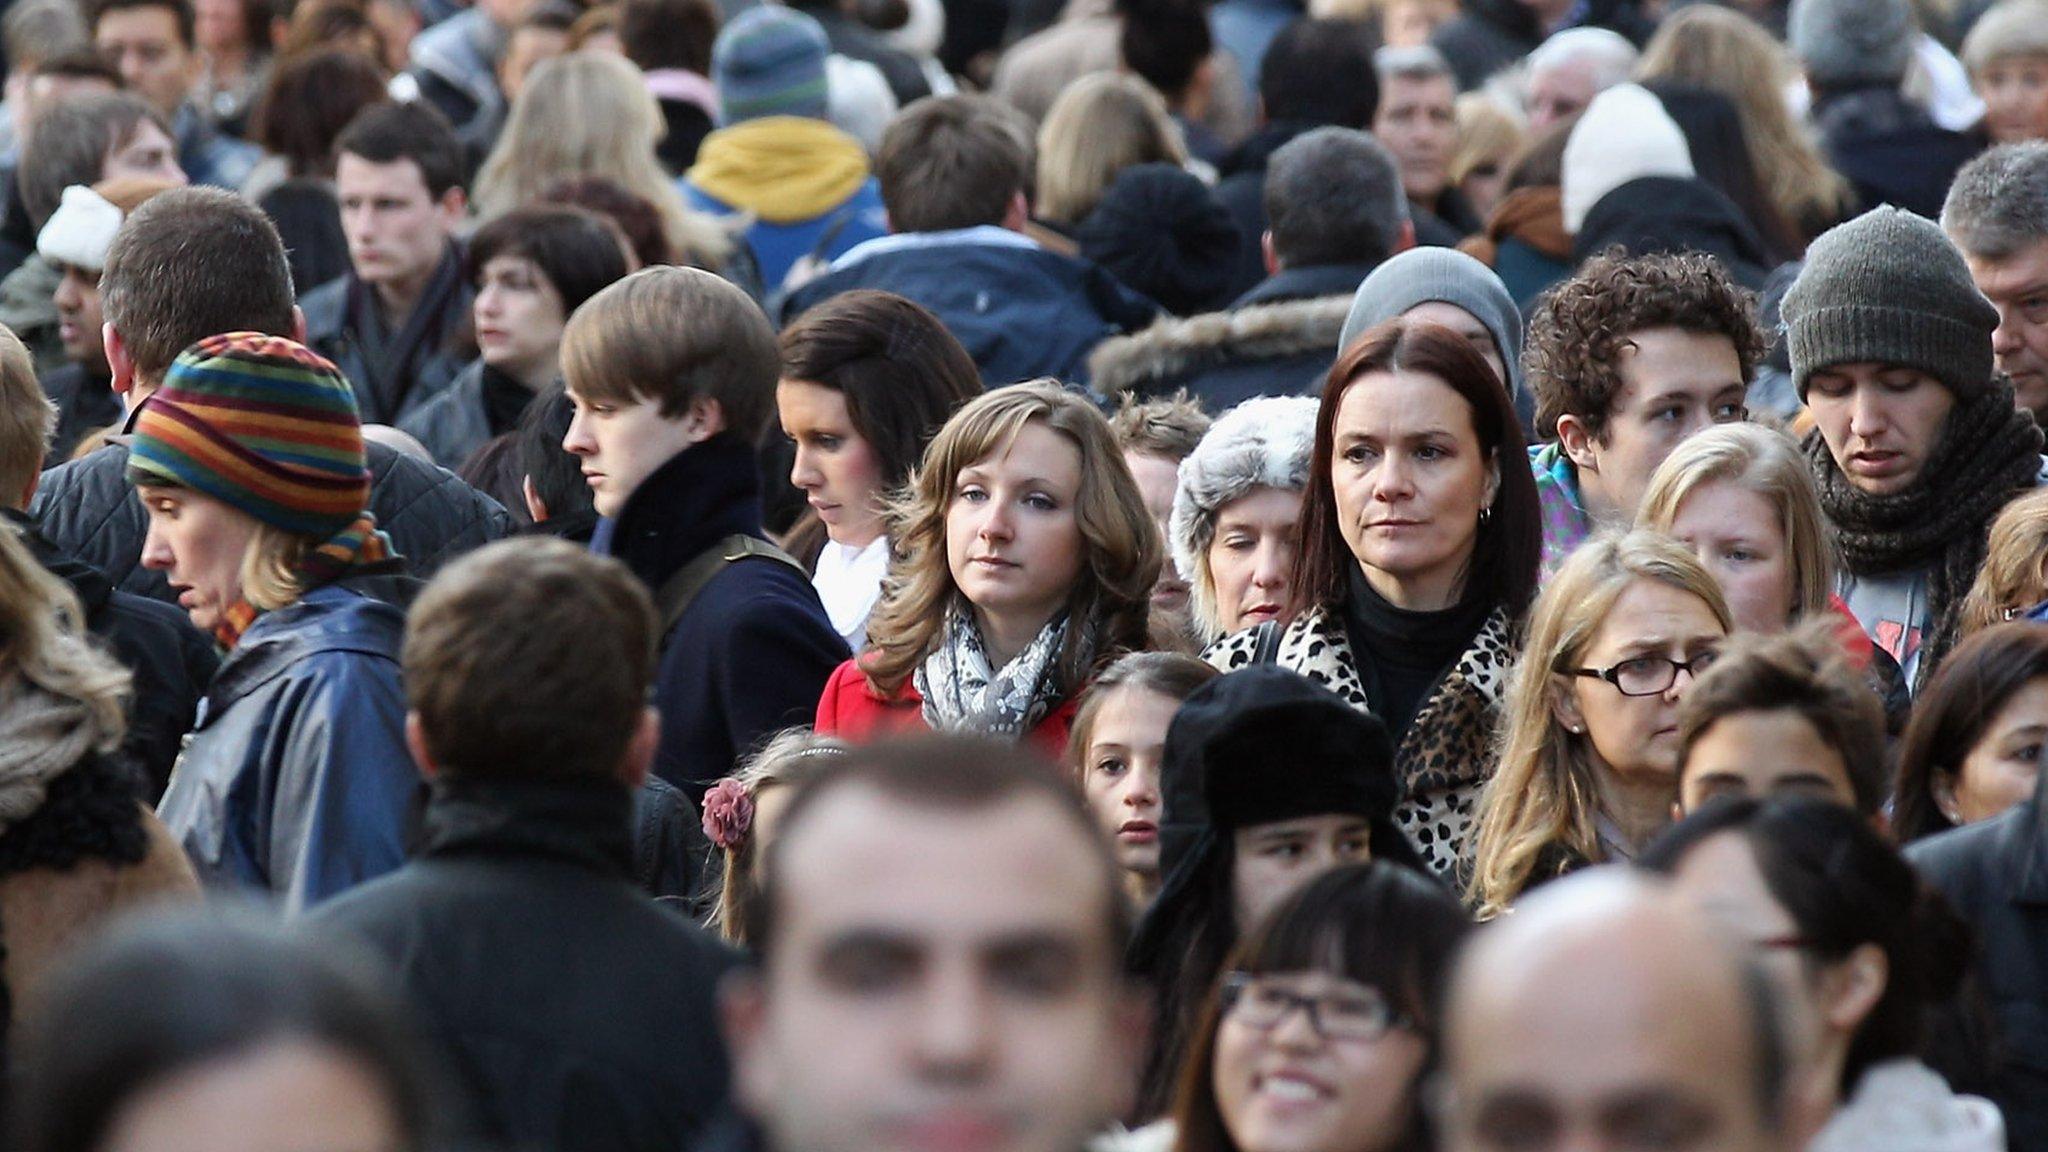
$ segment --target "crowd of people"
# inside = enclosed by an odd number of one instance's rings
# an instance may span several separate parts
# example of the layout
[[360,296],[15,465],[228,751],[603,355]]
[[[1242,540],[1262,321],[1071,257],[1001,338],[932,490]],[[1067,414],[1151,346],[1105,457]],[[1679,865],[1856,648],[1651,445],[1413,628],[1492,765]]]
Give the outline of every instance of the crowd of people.
[[11,0],[0,28],[0,1132],[33,1152],[2048,1152],[2048,0],[474,0]]

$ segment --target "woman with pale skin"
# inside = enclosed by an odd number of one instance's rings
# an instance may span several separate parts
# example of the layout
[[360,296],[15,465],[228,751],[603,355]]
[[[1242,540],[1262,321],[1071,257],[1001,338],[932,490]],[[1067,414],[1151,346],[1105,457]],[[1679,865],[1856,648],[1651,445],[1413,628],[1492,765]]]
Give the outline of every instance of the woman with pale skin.
[[748,946],[747,931],[753,905],[759,896],[761,867],[781,817],[797,787],[832,769],[847,750],[844,744],[799,727],[776,735],[729,777],[717,782],[707,791],[701,805],[702,828],[712,847],[723,854],[723,874],[715,903],[705,919],[706,926],[737,947]]
[[1323,875],[1286,901],[1237,949],[1196,1034],[1175,1115],[1175,1152],[1422,1152],[1432,1146],[1421,1095],[1436,1061],[1447,973],[1471,922],[1452,896],[1405,869],[1376,863],[1342,866]]
[[1984,11],[1965,38],[1960,55],[1976,93],[1987,106],[1982,128],[1995,145],[2048,139],[2048,0],[2005,0]]
[[1064,750],[1082,693],[1096,674],[1123,653],[1145,648],[1149,597],[1161,562],[1158,534],[1104,416],[1083,398],[1049,380],[1007,387],[969,402],[940,431],[891,521],[890,537],[897,551],[868,628],[869,649],[834,672],[817,706],[818,731],[858,739],[908,727],[970,732],[1007,740],[1028,738],[1055,757]]
[[1744,423],[1712,427],[1692,437],[1675,449],[1653,476],[1638,511],[1637,526],[1669,534],[1688,548],[1719,583],[1738,630],[1768,633],[1782,632],[1798,620],[1829,609],[1832,599],[1832,578],[1818,499],[1808,467],[1789,437],[1763,426]]
[[1708,668],[1734,623],[1716,581],[1683,546],[1663,535],[1638,530],[1623,536],[1597,537],[1575,552],[1546,587],[1531,616],[1521,660],[1509,689],[1500,759],[1481,799],[1470,896],[1483,918],[1500,915],[1528,888],[1587,865],[1629,859],[1669,822],[1678,791],[1679,703],[1696,676]]
[[1192,590],[1191,607],[1196,632],[1205,643],[1249,627],[1283,619],[1291,606],[1302,490],[1307,482],[1317,407],[1314,399],[1271,397],[1247,400],[1220,417],[1180,466],[1169,527],[1174,563]]
[[791,554],[806,566],[835,629],[857,654],[866,642],[868,617],[879,597],[890,554],[886,520],[887,498],[905,484],[933,435],[954,411],[983,391],[971,358],[937,318],[915,303],[890,293],[862,290],[839,295],[810,310],[779,337],[783,377],[776,391],[780,429],[791,445],[790,484],[805,494],[807,510],[784,542]]
[[1277,665],[1303,674],[1384,721],[1396,745],[1394,772],[1403,796],[1395,819],[1431,867],[1444,877],[1453,874],[1472,827],[1477,796],[1487,770],[1501,691],[1514,660],[1516,628],[1534,592],[1541,549],[1539,504],[1516,414],[1501,377],[1464,336],[1440,325],[1405,317],[1372,327],[1350,345],[1329,373],[1318,410],[1285,621],[1262,623],[1219,640],[1204,656],[1225,671],[1258,661],[1262,645]]
[[1938,1148],[1956,1152],[1998,1152],[2007,1146],[2000,1110],[1986,1100],[1957,1094],[1921,1060],[1931,1008],[1954,997],[1969,964],[1968,930],[1942,898],[1925,886],[1909,863],[1854,811],[1830,801],[1803,798],[1762,802],[1752,799],[1726,800],[1684,820],[1649,848],[1639,864],[1669,877],[1674,891],[1717,925],[1770,985],[1788,1064],[1784,1099],[1789,1145],[1813,1152],[1900,1152]]
[[2048,753],[2048,624],[2021,620],[1985,629],[1962,643],[1918,697],[1900,749],[1897,781],[1892,803],[1892,827],[1898,842],[1904,843],[1999,815],[2035,794],[2044,753]]
[[1159,824],[1163,817],[1161,777],[1167,731],[1178,708],[1197,687],[1216,676],[1215,670],[1193,657],[1165,651],[1126,655],[1108,668],[1092,685],[1076,717],[1065,759],[1102,831],[1113,847],[1135,907],[1149,904],[1160,888]]

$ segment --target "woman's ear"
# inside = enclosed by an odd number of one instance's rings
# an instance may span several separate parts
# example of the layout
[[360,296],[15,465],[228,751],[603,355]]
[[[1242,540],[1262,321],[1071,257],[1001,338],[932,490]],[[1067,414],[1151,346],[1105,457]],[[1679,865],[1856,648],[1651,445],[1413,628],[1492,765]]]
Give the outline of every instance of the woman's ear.
[[1575,692],[1569,687],[1558,682],[1554,676],[1550,693],[1551,711],[1556,722],[1575,735],[1584,734],[1586,723]]
[[1482,509],[1489,511],[1493,509],[1499,493],[1501,475],[1499,453],[1497,449],[1489,453],[1487,479],[1482,500]]
[[1818,1000],[1821,1016],[1827,1026],[1844,1034],[1853,1034],[1867,1018],[1881,999],[1889,981],[1889,964],[1884,951],[1878,945],[1866,943],[1857,947],[1844,959],[1832,965],[1821,975]]
[[1956,774],[1948,769],[1936,766],[1931,772],[1929,779],[1929,790],[1936,807],[1951,824],[1960,825],[1965,822],[1960,818],[1956,792]]

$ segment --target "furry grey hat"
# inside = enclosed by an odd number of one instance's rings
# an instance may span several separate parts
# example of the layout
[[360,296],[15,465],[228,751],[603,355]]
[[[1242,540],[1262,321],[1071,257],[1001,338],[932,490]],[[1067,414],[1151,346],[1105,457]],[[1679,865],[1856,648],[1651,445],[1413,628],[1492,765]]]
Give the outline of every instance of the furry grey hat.
[[1848,87],[1860,84],[1897,85],[1908,75],[1918,33],[1909,0],[1792,0],[1787,17],[1787,42],[1793,55],[1803,67],[1810,82],[1818,87]]
[[1262,397],[1244,401],[1218,418],[1194,450],[1179,466],[1179,478],[1169,528],[1175,567],[1192,589],[1195,620],[1205,639],[1220,634],[1214,584],[1205,561],[1221,508],[1261,486],[1298,491],[1306,487],[1319,401],[1305,397]]

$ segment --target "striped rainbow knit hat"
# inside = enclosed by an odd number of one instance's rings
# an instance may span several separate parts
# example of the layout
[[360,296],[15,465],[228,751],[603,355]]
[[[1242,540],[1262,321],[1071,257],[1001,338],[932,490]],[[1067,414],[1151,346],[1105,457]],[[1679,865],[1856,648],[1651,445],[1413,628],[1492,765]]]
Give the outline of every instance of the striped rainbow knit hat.
[[137,483],[168,482],[208,494],[271,526],[323,540],[346,529],[364,514],[370,486],[357,403],[349,382],[332,363],[293,340],[252,332],[237,332],[205,338],[179,354],[158,390],[142,406],[131,441],[130,480]]

